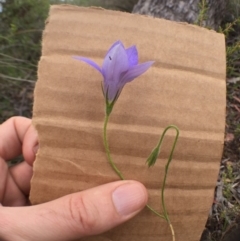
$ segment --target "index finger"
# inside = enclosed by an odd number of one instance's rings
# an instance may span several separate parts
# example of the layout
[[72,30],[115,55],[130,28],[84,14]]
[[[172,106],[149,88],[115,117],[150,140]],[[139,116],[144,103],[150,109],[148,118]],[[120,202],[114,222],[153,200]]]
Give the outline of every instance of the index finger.
[[9,160],[18,156],[22,153],[22,144],[25,136],[27,132],[31,125],[31,120],[27,118],[23,117],[12,117],[2,124],[0,126],[0,155],[3,159],[8,160]]

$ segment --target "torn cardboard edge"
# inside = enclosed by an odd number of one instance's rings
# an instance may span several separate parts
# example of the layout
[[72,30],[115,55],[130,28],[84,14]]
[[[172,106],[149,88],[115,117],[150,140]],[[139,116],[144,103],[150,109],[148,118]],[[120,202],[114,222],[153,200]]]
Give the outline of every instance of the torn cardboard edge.
[[[78,55],[90,58],[101,65],[106,52],[113,42],[120,39],[127,48],[135,43],[139,51],[139,63],[155,59],[155,65],[146,73],[124,87],[110,118],[108,136],[113,159],[126,178],[140,181],[148,188],[150,204],[159,211],[160,190],[165,165],[174,134],[168,134],[155,168],[147,168],[144,162],[157,142],[161,132],[168,124],[176,124],[180,130],[180,136],[167,179],[166,196],[167,209],[176,233],[176,241],[199,241],[212,202],[223,145],[225,118],[225,76],[226,68],[224,35],[194,26],[143,16],[106,10],[68,6],[52,6],[43,37],[43,51],[39,64],[33,113],[33,122],[39,134],[40,148],[34,166],[34,174],[31,184],[30,200],[34,204],[50,201],[65,195],[117,180],[118,178],[108,163],[103,145],[102,133],[104,114],[104,101],[100,86],[102,79],[101,75],[85,64],[73,60],[71,56]],[[167,224],[146,209],[137,216],[128,222],[106,233],[81,240],[107,241],[111,240],[138,241],[171,240],[171,234]]]

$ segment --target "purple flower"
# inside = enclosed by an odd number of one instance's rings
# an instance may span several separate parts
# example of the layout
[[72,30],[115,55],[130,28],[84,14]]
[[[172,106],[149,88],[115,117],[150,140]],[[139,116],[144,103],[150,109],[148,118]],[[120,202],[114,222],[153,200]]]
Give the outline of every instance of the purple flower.
[[103,92],[107,102],[115,102],[121,92],[121,91],[126,83],[130,82],[145,72],[155,61],[149,61],[138,65],[138,52],[136,46],[132,46],[126,49],[125,48],[121,41],[117,41],[111,46],[106,55],[103,62],[102,68],[93,61],[87,58],[78,56],[74,57],[76,59],[84,62],[92,66],[102,74],[103,78]]

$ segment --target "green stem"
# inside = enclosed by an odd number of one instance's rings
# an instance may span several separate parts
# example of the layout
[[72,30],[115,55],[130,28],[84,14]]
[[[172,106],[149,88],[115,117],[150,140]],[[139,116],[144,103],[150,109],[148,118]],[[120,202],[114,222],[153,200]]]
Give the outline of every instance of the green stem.
[[[148,209],[152,211],[154,214],[163,219],[167,221],[170,227],[172,233],[173,241],[175,241],[175,236],[173,227],[170,220],[166,209],[164,192],[165,190],[167,176],[170,163],[171,163],[173,154],[175,149],[179,134],[179,130],[176,126],[170,125],[164,131],[160,139],[157,147],[160,148],[161,146],[166,133],[170,128],[172,128],[176,130],[177,134],[174,141],[168,161],[165,167],[165,172],[161,193],[161,199],[163,210],[163,215],[160,214],[156,211],[149,205],[146,205]],[[121,180],[125,180],[122,174],[113,161],[110,153],[108,141],[107,136],[107,127],[109,119],[110,114],[112,110],[112,105],[111,108],[106,109],[106,113],[104,123],[103,135],[104,137],[104,145],[107,156],[108,161],[111,166]]]
[[110,114],[107,114],[106,112],[104,123],[104,128],[103,132],[104,140],[105,151],[106,151],[108,162],[109,162],[111,166],[120,178],[120,179],[124,180],[124,178],[122,174],[118,168],[117,168],[112,159],[109,148],[107,137],[107,126]]
[[[170,228],[172,235],[172,240],[175,241],[175,234],[173,226],[168,215],[165,203],[165,197],[164,193],[165,189],[167,176],[170,163],[171,163],[173,155],[176,145],[179,135],[179,130],[176,126],[172,125],[171,125],[166,128],[161,136],[160,140],[159,140],[158,144],[154,150],[158,150],[158,155],[166,133],[168,130],[172,128],[175,129],[177,134],[176,135],[171,151],[169,156],[168,161],[165,167],[165,172],[162,186],[161,193],[161,199],[163,211],[163,215],[161,215],[152,208],[151,206],[147,205],[148,208],[154,213],[161,218],[162,218],[167,221],[168,224]],[[156,161],[154,161],[153,166],[155,162]]]
[[160,214],[149,205],[147,203],[146,207],[156,215],[161,218],[165,220],[166,220],[165,216]]
[[169,156],[168,161],[165,167],[165,171],[164,178],[161,191],[161,199],[163,210],[164,216],[166,219],[169,225],[171,225],[171,222],[168,215],[165,204],[165,197],[164,193],[165,189],[167,176],[170,163],[171,163],[173,155],[176,145],[179,135],[179,129],[175,126],[173,125],[169,125],[164,131],[159,142],[158,147],[160,147],[162,145],[163,139],[167,131],[172,128],[176,130],[177,135],[176,136],[172,147],[171,152]]
[[[122,174],[118,168],[116,166],[113,161],[110,153],[109,146],[107,138],[107,127],[109,119],[110,114],[106,114],[109,112],[107,110],[106,113],[104,123],[104,128],[103,132],[104,136],[104,143],[105,149],[107,156],[108,162],[109,162],[111,166],[120,178],[120,179],[124,180],[124,178]],[[165,220],[166,220],[166,218],[153,209],[150,205],[146,205],[148,209],[152,211],[155,214],[161,218]]]

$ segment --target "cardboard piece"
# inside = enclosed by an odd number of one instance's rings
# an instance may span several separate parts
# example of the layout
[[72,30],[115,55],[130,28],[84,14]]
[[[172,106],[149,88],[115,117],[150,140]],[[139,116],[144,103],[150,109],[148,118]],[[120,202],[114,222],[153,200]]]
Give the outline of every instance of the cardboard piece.
[[[124,87],[111,116],[108,131],[110,149],[116,164],[127,179],[134,179],[143,183],[149,189],[149,204],[160,211],[160,190],[167,158],[175,135],[174,131],[169,132],[163,146],[159,159],[153,168],[147,168],[145,161],[151,151],[158,141],[161,133],[168,124],[176,124],[180,130],[180,136],[167,179],[166,196],[167,208],[176,233],[176,241],[198,241],[204,228],[213,199],[223,145],[225,120],[225,44],[223,35],[196,26],[143,16],[94,8],[83,8],[71,6],[52,6],[43,36],[43,46],[35,92],[35,100],[33,114],[33,122],[39,134],[40,148],[34,166],[34,175],[32,180],[30,198],[33,205],[49,201],[70,193],[81,191],[95,186],[117,180],[117,176],[108,163],[105,154],[102,137],[104,113],[104,100],[100,85],[102,79],[101,75],[86,64],[74,60],[72,56],[77,55],[91,58],[101,65],[106,52],[113,42],[120,40],[128,47],[135,44],[139,52],[140,62],[155,60],[155,64],[143,75]],[[171,235],[167,223],[145,209],[137,216],[125,224],[99,236],[85,238],[80,240],[107,241],[111,240],[126,241],[171,241]]]

